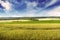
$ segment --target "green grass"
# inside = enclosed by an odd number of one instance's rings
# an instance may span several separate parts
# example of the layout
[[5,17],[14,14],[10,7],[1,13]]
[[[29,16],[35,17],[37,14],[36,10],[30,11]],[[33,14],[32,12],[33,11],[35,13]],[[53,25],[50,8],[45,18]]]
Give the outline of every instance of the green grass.
[[37,21],[33,20],[35,21],[32,20],[30,21],[24,21],[26,22],[22,21],[18,21],[8,22],[0,22],[0,24],[32,24],[35,23],[33,24],[44,23],[60,23],[60,20],[43,20]]
[[32,21],[24,22],[18,21],[10,22],[6,22],[0,23],[0,40],[60,40],[60,20],[53,20],[55,21],[49,20],[50,21],[45,20],[47,21]]
[[60,20],[42,20],[40,21],[27,21],[27,22],[15,21],[12,23],[60,23]]

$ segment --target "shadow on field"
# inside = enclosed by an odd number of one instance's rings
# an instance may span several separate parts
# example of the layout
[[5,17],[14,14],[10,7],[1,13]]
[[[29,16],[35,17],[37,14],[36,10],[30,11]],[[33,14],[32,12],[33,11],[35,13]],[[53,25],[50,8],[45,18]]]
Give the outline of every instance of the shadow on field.
[[60,30],[60,27],[54,28],[31,28],[19,27],[12,28],[10,27],[5,27],[6,29],[11,30],[16,30],[20,29],[25,30]]
[[53,30],[60,29],[60,28],[25,28],[28,30]]

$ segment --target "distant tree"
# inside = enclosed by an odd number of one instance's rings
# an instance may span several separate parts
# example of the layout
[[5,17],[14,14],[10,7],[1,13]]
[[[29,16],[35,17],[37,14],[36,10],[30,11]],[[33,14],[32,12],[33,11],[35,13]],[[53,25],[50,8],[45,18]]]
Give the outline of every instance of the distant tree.
[[32,21],[40,21],[36,18],[31,18]]

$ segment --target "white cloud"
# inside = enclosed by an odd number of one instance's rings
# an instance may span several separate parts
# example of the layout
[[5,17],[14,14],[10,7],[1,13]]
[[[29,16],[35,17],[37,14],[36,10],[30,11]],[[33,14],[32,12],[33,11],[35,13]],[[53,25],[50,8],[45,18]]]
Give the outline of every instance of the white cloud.
[[60,16],[60,6],[50,11],[46,12],[48,15],[46,16]]
[[35,2],[26,2],[28,1],[24,2],[27,4],[27,8],[31,8],[29,9],[36,7],[38,3],[34,1]]
[[11,5],[8,1],[4,1],[6,2],[0,0],[0,4],[5,8],[5,11],[9,11],[11,9]]
[[50,6],[51,5],[52,5],[58,1],[59,0],[52,0],[50,3],[46,4],[46,7]]
[[[60,16],[60,6],[55,7],[57,8],[51,10],[47,10],[41,11],[36,13],[38,17],[39,16]],[[36,16],[36,15],[35,14],[35,16]]]

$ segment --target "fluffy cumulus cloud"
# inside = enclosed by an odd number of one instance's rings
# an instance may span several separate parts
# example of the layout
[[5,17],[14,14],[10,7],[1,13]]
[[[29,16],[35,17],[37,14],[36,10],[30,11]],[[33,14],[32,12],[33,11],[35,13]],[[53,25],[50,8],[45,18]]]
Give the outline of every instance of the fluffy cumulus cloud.
[[5,1],[0,0],[0,3],[2,7],[3,7],[5,11],[9,11],[11,8],[11,4],[7,1],[3,2]]
[[31,17],[32,15],[32,17],[36,16],[34,17],[38,16],[36,17],[45,16],[60,16],[60,1],[58,0],[12,0],[14,1],[10,0],[0,0],[0,18],[1,16],[5,17],[3,16],[12,17],[16,17],[14,16],[19,17],[19,16],[22,17]]

